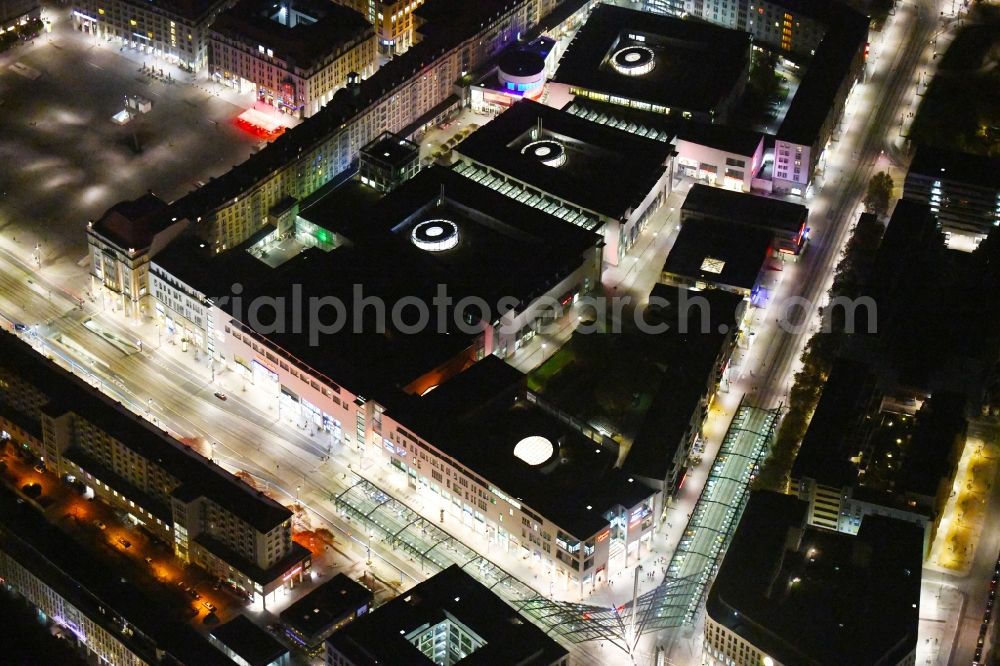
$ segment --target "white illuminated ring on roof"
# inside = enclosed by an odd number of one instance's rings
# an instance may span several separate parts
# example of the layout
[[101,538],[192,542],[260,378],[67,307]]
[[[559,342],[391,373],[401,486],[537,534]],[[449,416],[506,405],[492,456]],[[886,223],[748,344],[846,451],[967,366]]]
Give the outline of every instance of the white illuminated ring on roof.
[[449,220],[439,219],[432,219],[418,223],[411,232],[411,240],[414,245],[423,250],[433,252],[439,252],[454,248],[459,242],[459,233],[457,225]]
[[655,66],[655,54],[653,50],[645,46],[632,45],[620,49],[611,56],[610,63],[615,70],[621,74],[628,76],[641,76],[653,70]]
[[544,165],[552,167],[558,167],[563,165],[566,161],[566,153],[562,144],[556,140],[550,139],[541,139],[525,145],[521,150],[521,154],[534,158]]
[[514,449],[514,456],[518,458],[529,465],[536,466],[544,463],[551,458],[554,452],[554,448],[550,440],[544,437],[535,435],[526,437],[518,442]]

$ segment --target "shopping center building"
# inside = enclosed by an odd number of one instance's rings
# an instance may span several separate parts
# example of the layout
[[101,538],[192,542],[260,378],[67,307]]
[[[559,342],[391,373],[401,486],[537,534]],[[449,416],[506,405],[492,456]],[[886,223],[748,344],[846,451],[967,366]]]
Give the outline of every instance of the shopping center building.
[[[575,304],[597,286],[600,274],[600,236],[445,169],[427,169],[369,206],[345,206],[343,196],[357,196],[358,182],[310,200],[284,235],[267,230],[244,247],[216,256],[195,237],[184,237],[155,259],[153,294],[166,313],[172,285],[155,277],[164,273],[200,296],[213,326],[202,330],[217,369],[237,373],[276,403],[279,414],[314,432],[331,453],[345,446],[396,471],[402,482],[424,490],[440,504],[442,518],[461,522],[499,549],[532,557],[548,567],[564,589],[581,595],[647,551],[667,471],[657,467],[657,485],[615,467],[618,452],[601,437],[588,436],[529,400],[522,374],[499,360],[515,351],[546,325],[568,315],[575,324]],[[333,324],[337,310],[332,306],[298,329],[296,320],[273,320],[272,312],[309,311],[314,296],[345,303],[340,327],[316,331],[303,326]],[[414,301],[433,305],[441,287],[454,302],[419,326]],[[696,408],[709,382],[708,369],[688,410]],[[507,307],[492,307],[506,296]],[[705,360],[711,369],[717,356]]]
[[560,106],[573,97],[582,97],[660,114],[707,122],[725,122],[744,89],[749,75],[750,53],[750,38],[748,34],[711,25],[601,4],[592,13],[586,24],[576,35],[563,56],[550,86],[549,96]]
[[604,262],[616,266],[634,242],[652,214],[658,210],[670,193],[674,154],[671,145],[597,124],[548,106],[524,100],[476,131],[455,148],[460,160],[454,170],[482,185],[546,212],[563,222],[601,233],[604,239]]

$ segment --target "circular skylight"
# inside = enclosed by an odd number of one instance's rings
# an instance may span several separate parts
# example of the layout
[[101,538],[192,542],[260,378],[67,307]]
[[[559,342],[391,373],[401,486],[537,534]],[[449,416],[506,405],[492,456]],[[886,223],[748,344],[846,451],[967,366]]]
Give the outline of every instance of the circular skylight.
[[433,219],[418,223],[411,232],[411,240],[414,245],[426,251],[437,252],[454,248],[458,243],[459,237],[458,226],[453,222],[442,219]]
[[544,437],[535,435],[527,437],[518,442],[514,449],[514,455],[521,460],[530,465],[535,466],[543,464],[552,457],[554,450],[551,441]]
[[621,48],[611,56],[610,61],[613,68],[620,73],[627,76],[640,76],[648,73],[655,68],[655,54],[650,47],[634,45]]
[[557,167],[563,165],[566,161],[566,153],[562,144],[556,140],[550,139],[541,139],[530,143],[522,148],[521,153],[527,156],[535,158],[544,165],[552,167]]

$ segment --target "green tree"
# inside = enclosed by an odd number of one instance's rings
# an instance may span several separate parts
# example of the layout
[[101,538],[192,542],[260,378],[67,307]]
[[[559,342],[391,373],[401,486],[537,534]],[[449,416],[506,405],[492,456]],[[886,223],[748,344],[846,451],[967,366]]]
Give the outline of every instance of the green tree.
[[864,199],[864,204],[867,211],[879,215],[884,215],[888,212],[889,204],[893,191],[893,182],[892,178],[888,172],[883,171],[875,174],[869,182],[867,192]]

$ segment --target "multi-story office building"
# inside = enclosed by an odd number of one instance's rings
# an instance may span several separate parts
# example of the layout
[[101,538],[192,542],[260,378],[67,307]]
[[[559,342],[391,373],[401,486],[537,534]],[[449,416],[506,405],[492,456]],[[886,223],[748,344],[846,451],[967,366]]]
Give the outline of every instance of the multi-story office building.
[[241,587],[250,597],[268,603],[277,589],[300,582],[303,570],[309,567],[309,552],[291,540],[291,512],[250,487],[62,369],[7,333],[0,336],[0,403],[40,423],[43,448],[36,452],[51,471],[83,482],[97,497],[125,513],[131,521],[172,545],[177,556]]
[[[599,5],[568,46],[549,85],[549,97],[556,106],[563,106],[573,96],[625,106],[654,113],[707,122],[724,122],[730,110],[742,95],[749,73],[751,40],[745,32],[607,5]],[[693,70],[701,74],[696,77],[689,76]]]
[[460,568],[453,565],[327,638],[325,663],[329,666],[375,666],[379,664],[455,664],[464,662],[479,664],[518,664],[524,666],[565,666],[569,663],[567,651]]
[[245,614],[238,614],[235,618],[213,628],[208,635],[208,640],[238,666],[289,666],[292,662],[292,655],[288,648],[280,642],[266,630],[256,625]]
[[1000,159],[932,148],[928,146],[921,146],[917,149],[906,176],[903,192],[903,198],[927,204],[943,229],[947,232],[983,238],[1000,225]]
[[93,289],[105,304],[123,312],[129,317],[138,317],[146,313],[149,279],[148,273],[150,258],[180,234],[187,225],[186,221],[170,220],[166,215],[168,205],[153,194],[149,193],[135,200],[120,202],[109,209],[98,221],[87,224],[87,234]]
[[616,266],[634,242],[650,217],[665,201],[670,192],[673,169],[673,151],[671,145],[593,123],[571,114],[524,99],[471,135],[455,148],[461,159],[454,170],[504,194],[548,211],[565,222],[601,233],[604,238],[604,261]]
[[113,39],[145,54],[163,58],[189,71],[196,72],[207,66],[208,60],[209,27],[219,13],[234,0],[199,0],[195,2],[181,2],[173,0],[161,3],[152,3],[139,0],[79,0],[74,4],[73,17],[77,29],[104,39]]
[[374,31],[364,16],[346,7],[317,0],[309,0],[277,5],[265,0],[242,0],[218,16],[211,26],[209,68],[213,77],[242,91],[253,91],[258,100],[299,117],[311,116],[332,99],[335,92],[346,85],[350,73],[366,78],[374,72],[376,51]]
[[154,599],[141,588],[118,576],[108,574],[107,562],[98,558],[47,520],[43,512],[4,488],[0,488],[0,591],[19,595],[36,608],[40,619],[57,626],[63,637],[82,651],[90,662],[128,666],[197,664],[201,666],[231,666],[232,662],[216,649],[189,624],[164,612],[161,598]]
[[371,590],[342,573],[337,573],[333,578],[314,589],[281,612],[280,619],[285,628],[286,635],[296,644],[300,646],[313,656],[320,654],[324,649],[324,641],[330,634],[367,613],[373,604],[374,596]]
[[709,666],[755,665],[790,666],[809,664],[820,666],[913,666],[918,638],[923,533],[917,525],[883,516],[867,516],[854,536],[806,526],[807,504],[791,496],[757,491],[750,498],[706,601],[703,663]]
[[931,396],[888,396],[878,390],[872,370],[864,364],[839,358],[831,372],[792,469],[792,491],[808,503],[808,521],[812,525],[855,535],[866,516],[883,515],[918,524],[922,532],[923,555],[928,555],[952,487],[967,428],[964,396],[940,391]]

